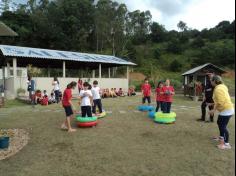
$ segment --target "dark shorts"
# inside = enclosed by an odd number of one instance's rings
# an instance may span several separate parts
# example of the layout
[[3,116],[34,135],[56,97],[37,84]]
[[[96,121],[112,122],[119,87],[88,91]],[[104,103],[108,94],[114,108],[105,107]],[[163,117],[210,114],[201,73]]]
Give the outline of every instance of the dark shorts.
[[73,111],[71,106],[64,106],[65,111],[66,115],[66,117],[68,117],[72,115],[73,115]]
[[150,96],[147,96],[143,97],[142,101],[143,105],[146,101],[146,98],[147,100],[150,105],[151,101],[151,97]]

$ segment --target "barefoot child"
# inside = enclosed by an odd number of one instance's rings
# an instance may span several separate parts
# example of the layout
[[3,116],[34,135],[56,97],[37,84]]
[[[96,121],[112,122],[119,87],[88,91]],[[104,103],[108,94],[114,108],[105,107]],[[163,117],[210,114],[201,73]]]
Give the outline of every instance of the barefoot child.
[[82,117],[92,117],[92,112],[91,107],[93,103],[93,98],[91,90],[89,90],[90,86],[91,85],[87,82],[84,82],[83,86],[83,90],[80,91],[79,98],[81,101],[81,107]]
[[98,107],[100,115],[102,112],[102,106],[100,92],[100,88],[98,86],[98,81],[95,80],[93,83],[92,91],[93,99],[93,106],[92,111],[95,115],[96,113],[96,107]]
[[157,104],[156,111],[157,113],[160,107],[162,112],[164,108],[163,109],[164,97],[163,87],[163,83],[161,80],[158,84],[157,88],[156,89],[156,100]]
[[66,119],[61,126],[62,129],[68,129],[68,132],[73,132],[77,130],[75,128],[74,130],[71,126],[71,120],[73,117],[73,111],[75,111],[75,109],[73,105],[71,100],[72,98],[72,89],[75,89],[77,83],[73,81],[69,84],[68,84],[66,89],[65,90],[63,94],[62,104],[65,110],[66,115]]
[[151,99],[151,85],[149,83],[148,79],[145,79],[144,81],[144,85],[143,83],[141,87],[142,92],[143,100],[142,98],[142,103],[145,104],[147,98],[148,104],[150,107]]

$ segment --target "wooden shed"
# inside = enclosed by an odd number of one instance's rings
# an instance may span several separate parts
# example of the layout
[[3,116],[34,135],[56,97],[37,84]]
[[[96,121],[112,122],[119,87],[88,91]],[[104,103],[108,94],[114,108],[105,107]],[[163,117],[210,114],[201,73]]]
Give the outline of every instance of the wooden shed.
[[221,76],[222,74],[226,73],[226,71],[210,63],[206,63],[206,64],[196,67],[182,74],[183,78],[184,94],[186,96],[188,96],[194,99],[198,99],[202,97],[203,89],[206,84],[206,80],[207,80],[206,76],[206,72],[210,70],[214,72],[216,74]]

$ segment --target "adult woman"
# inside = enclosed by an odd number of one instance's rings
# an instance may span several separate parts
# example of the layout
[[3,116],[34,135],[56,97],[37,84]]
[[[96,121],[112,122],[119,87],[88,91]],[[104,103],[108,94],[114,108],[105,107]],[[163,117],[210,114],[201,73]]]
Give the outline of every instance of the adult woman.
[[227,129],[227,126],[230,119],[234,113],[234,107],[229,94],[228,92],[228,88],[224,85],[222,80],[220,76],[213,76],[211,80],[211,83],[213,87],[215,87],[213,92],[214,108],[214,109],[209,112],[212,116],[216,110],[219,111],[219,114],[217,122],[219,128],[220,134],[220,136],[216,138],[214,138],[215,140],[220,141],[220,144],[218,146],[219,149],[230,149],[231,147],[229,143],[229,133]]
[[52,83],[52,84],[54,87],[54,89],[52,90],[54,90],[56,102],[59,103],[60,101],[60,96],[59,98],[60,91],[59,82],[57,77],[54,77],[54,79]]

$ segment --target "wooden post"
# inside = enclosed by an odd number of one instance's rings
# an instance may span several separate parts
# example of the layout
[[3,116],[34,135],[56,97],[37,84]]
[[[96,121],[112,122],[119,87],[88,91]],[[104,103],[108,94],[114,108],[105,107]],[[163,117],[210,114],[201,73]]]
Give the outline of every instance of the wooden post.
[[100,63],[99,66],[99,78],[102,78],[102,67]]
[[17,59],[15,58],[13,58],[13,88],[14,92],[12,92],[15,96],[16,98],[17,94],[16,90],[17,86],[16,88],[17,82]]
[[63,62],[63,78],[67,77],[66,76],[66,64],[64,60]]
[[129,82],[129,66],[127,66],[127,78]]
[[108,69],[108,78],[112,77],[111,76],[110,72],[111,73],[110,71],[110,66]]
[[[10,77],[10,64],[11,63],[7,62],[7,78]],[[5,72],[4,73],[5,75]]]
[[96,77],[95,72],[95,70],[92,70],[92,77],[95,78]]

